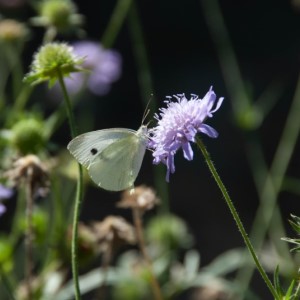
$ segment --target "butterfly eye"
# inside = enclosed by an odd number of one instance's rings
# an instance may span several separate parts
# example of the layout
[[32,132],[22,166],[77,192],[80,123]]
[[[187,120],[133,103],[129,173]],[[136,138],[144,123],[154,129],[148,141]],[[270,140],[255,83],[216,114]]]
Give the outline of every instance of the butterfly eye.
[[98,150],[94,148],[93,147],[90,151],[92,155],[94,155],[98,153]]

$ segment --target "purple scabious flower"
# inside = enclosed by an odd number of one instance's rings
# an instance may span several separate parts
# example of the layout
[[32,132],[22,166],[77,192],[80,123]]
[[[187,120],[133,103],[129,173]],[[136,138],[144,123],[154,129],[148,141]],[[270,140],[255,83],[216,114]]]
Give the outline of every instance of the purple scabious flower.
[[161,108],[160,113],[155,115],[155,119],[159,122],[157,126],[149,130],[151,138],[148,146],[150,150],[153,150],[154,164],[163,163],[167,166],[167,171],[166,180],[169,181],[170,174],[175,172],[174,156],[179,149],[182,148],[185,160],[193,160],[193,151],[190,142],[195,142],[195,137],[198,132],[204,133],[210,137],[215,138],[219,135],[216,130],[210,126],[204,123],[206,119],[212,117],[214,112],[216,112],[220,107],[224,98],[219,98],[216,104],[216,95],[211,87],[202,100],[196,95],[192,94],[189,101],[184,94],[178,94],[173,96],[178,101],[174,102],[171,101],[172,97],[168,96],[166,101],[167,105],[167,108]]
[[0,216],[2,216],[6,211],[6,207],[3,205],[2,200],[5,199],[11,198],[13,194],[13,190],[9,188],[7,188],[0,184]]
[[99,43],[91,41],[79,41],[72,45],[76,55],[85,57],[82,67],[90,71],[91,72],[81,72],[72,74],[71,77],[66,79],[66,84],[71,93],[76,93],[86,84],[88,89],[93,93],[100,96],[109,92],[111,84],[117,80],[118,80],[121,74],[121,57],[119,53],[113,50],[103,48]]

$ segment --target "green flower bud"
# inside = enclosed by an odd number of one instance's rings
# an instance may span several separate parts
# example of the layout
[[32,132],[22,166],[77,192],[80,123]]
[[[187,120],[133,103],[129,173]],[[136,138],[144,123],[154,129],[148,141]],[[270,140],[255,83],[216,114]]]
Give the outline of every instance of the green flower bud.
[[23,154],[36,153],[44,147],[45,143],[45,138],[43,134],[43,127],[44,127],[42,122],[35,118],[30,118],[28,119],[23,119],[17,122],[12,128],[12,144]]
[[73,2],[69,0],[46,0],[42,1],[39,7],[39,16],[32,19],[33,24],[38,26],[49,27],[55,28],[56,31],[62,33],[70,31],[83,23],[83,16],[77,13],[77,8]]
[[254,130],[258,128],[261,124],[263,120],[263,115],[261,111],[257,108],[253,106],[239,113],[237,119],[237,125],[241,128],[245,130]]
[[147,239],[150,244],[156,244],[166,250],[176,250],[182,248],[187,248],[192,245],[193,239],[191,235],[189,234],[187,226],[184,221],[174,215],[168,214],[170,215],[159,216],[152,218],[149,223],[146,229],[146,233]]
[[21,23],[15,20],[11,19],[5,19],[0,21],[0,41],[6,43],[14,43],[23,42],[26,38],[28,34],[28,29]]
[[33,84],[37,84],[44,81],[49,81],[50,88],[56,81],[61,76],[69,76],[73,72],[78,72],[84,70],[78,66],[83,63],[83,58],[75,55],[72,47],[64,43],[53,42],[42,46],[36,53],[30,68],[32,70],[25,76],[24,81]]

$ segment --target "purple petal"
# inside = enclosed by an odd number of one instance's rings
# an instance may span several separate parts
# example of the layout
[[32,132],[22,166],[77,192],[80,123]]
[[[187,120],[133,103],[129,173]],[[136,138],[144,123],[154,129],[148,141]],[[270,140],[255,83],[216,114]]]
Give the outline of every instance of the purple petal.
[[9,188],[5,187],[2,185],[0,185],[0,199],[6,199],[12,197],[13,193],[13,190]]
[[169,154],[167,158],[167,167],[170,172],[173,173],[175,172],[174,155],[175,154]]
[[211,114],[217,111],[220,107],[221,106],[224,99],[224,97],[223,97],[219,98],[219,99],[216,105],[215,109],[210,112]]
[[184,143],[182,146],[184,157],[186,159],[190,161],[193,159],[193,151],[191,146],[190,143],[186,142],[188,143]]
[[166,178],[166,182],[170,182],[170,173],[169,169],[167,169]]
[[206,94],[202,100],[204,106],[205,105],[207,109],[207,112],[209,113],[214,104],[214,103],[216,99],[216,95],[212,89],[212,87],[210,87],[210,89]]
[[6,212],[6,208],[1,202],[0,204],[0,216],[1,216]]
[[215,129],[210,126],[206,124],[201,124],[199,128],[199,131],[207,135],[212,138],[216,138],[218,137],[218,133]]

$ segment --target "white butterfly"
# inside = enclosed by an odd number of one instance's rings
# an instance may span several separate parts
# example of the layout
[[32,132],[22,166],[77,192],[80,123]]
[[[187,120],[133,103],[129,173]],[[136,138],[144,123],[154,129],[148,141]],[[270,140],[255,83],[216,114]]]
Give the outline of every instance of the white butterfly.
[[86,167],[91,178],[99,187],[111,191],[121,191],[129,188],[133,188],[135,180],[140,170],[148,141],[147,132],[147,126],[142,125],[137,131],[123,128],[118,128],[99,130],[82,134],[76,137],[69,143],[67,147],[70,152],[76,159],[79,163]]

